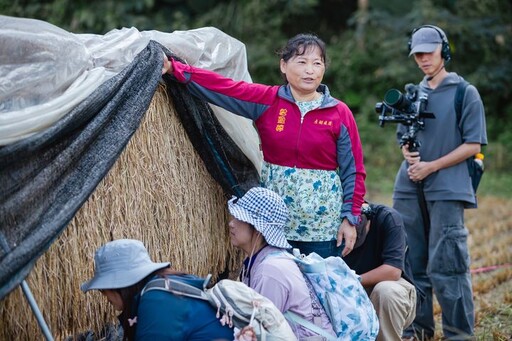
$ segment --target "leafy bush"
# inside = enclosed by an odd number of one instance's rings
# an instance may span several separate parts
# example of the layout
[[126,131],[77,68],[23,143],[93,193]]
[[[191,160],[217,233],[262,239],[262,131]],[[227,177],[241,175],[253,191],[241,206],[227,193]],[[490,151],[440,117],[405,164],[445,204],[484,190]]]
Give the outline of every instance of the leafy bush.
[[321,1],[317,0],[246,0],[123,0],[0,0],[0,14],[42,19],[70,31],[103,34],[114,28],[134,26],[140,30],[152,29],[169,32],[207,26],[215,26],[246,44],[249,70],[254,81],[269,84],[281,83],[276,52],[291,36],[301,32],[317,33],[327,44],[330,64],[324,79],[334,96],[346,102],[353,111],[359,126],[370,173],[376,172],[378,178],[395,172],[401,158],[394,141],[394,126],[379,128],[374,106],[389,88],[403,89],[406,83],[417,83],[423,76],[408,55],[407,44],[412,29],[423,24],[434,24],[443,28],[448,35],[453,58],[447,69],[459,73],[478,88],[486,108],[489,145],[486,149],[486,163],[492,172],[504,172],[512,167],[512,159],[506,151],[512,149],[512,64],[509,57],[512,53],[512,3],[507,0],[423,0],[412,2],[397,0],[348,1],[342,0]]

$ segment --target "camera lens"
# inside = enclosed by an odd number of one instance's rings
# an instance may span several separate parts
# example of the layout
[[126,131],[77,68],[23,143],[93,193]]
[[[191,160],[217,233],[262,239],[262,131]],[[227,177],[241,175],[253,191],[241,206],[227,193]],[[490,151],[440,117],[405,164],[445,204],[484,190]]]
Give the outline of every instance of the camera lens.
[[389,105],[394,107],[397,105],[401,104],[403,97],[402,93],[398,90],[396,89],[391,89],[386,92],[386,93],[384,97],[384,101]]
[[395,89],[391,89],[386,92],[386,93],[384,97],[384,102],[390,106],[395,108],[399,110],[406,110],[410,108],[411,103],[399,90]]

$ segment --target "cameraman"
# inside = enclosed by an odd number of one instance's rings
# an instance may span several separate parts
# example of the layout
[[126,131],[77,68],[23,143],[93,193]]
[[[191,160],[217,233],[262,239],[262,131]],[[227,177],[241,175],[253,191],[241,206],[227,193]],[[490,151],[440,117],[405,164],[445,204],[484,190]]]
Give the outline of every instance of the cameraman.
[[[413,30],[409,46],[410,53],[425,76],[418,86],[419,94],[428,98],[426,110],[435,114],[435,118],[426,122],[424,129],[418,132],[419,151],[409,151],[408,145],[401,146],[404,159],[396,177],[393,196],[393,207],[402,215],[406,229],[415,284],[426,294],[426,299],[417,312],[414,322],[404,333],[404,340],[420,340],[433,338],[435,329],[432,296],[433,291],[442,309],[442,320],[444,337],[450,340],[465,340],[474,333],[474,312],[471,277],[469,270],[470,259],[467,243],[468,230],[464,227],[464,207],[476,207],[476,200],[465,160],[481,151],[481,145],[487,145],[485,117],[483,103],[476,88],[470,84],[466,89],[463,101],[461,118],[458,124],[454,102],[458,83],[463,79],[455,73],[448,72],[445,67],[451,58],[449,42],[444,32],[436,26],[425,25]],[[399,124],[397,130],[398,141],[408,131],[406,126]]]

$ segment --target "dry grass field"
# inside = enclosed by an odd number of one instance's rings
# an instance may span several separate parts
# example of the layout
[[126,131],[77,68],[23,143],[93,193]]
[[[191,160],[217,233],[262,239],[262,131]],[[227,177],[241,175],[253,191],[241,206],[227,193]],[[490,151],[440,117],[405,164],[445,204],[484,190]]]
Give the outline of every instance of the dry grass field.
[[499,341],[512,340],[512,217],[510,213],[511,201],[503,198],[488,196],[479,198],[479,209],[466,211],[466,224],[470,232],[469,244],[472,259],[473,285],[476,308],[476,332],[477,340],[494,340]]
[[[512,231],[511,200],[487,195],[479,198],[479,208],[465,211],[466,225],[470,232],[469,241],[470,252],[472,260],[473,283],[476,315],[476,341],[512,341]],[[441,309],[436,304],[435,308],[436,318],[436,341],[442,340],[441,325]],[[370,200],[390,205],[392,196],[379,194],[374,196],[369,196]]]

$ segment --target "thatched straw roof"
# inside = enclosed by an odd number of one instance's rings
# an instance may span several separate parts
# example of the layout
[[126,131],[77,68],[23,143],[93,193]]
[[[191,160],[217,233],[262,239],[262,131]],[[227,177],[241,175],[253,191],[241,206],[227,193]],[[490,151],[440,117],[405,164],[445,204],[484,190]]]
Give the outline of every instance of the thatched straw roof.
[[[190,142],[164,89],[160,85],[141,125],[118,160],[65,230],[37,262],[27,281],[51,331],[58,340],[90,330],[97,332],[107,323],[115,321],[115,312],[99,293],[83,294],[79,289],[80,283],[92,276],[94,252],[98,246],[112,239],[133,238],[142,240],[155,261],[171,261],[173,268],[201,275],[212,273],[216,275],[227,269],[232,271],[239,263],[241,256],[230,247],[227,228],[226,198],[221,188],[211,177]],[[39,327],[20,289],[16,289],[0,304],[0,340],[31,340],[43,338]]]

